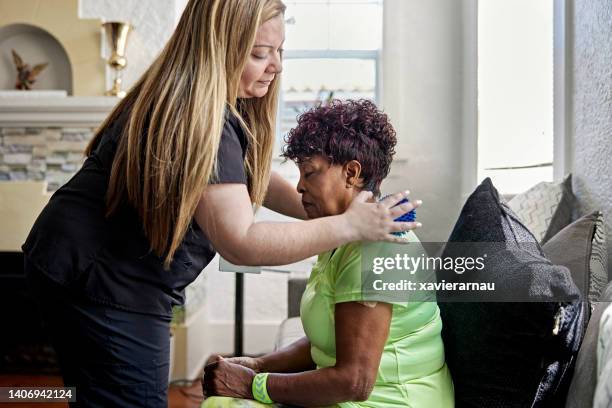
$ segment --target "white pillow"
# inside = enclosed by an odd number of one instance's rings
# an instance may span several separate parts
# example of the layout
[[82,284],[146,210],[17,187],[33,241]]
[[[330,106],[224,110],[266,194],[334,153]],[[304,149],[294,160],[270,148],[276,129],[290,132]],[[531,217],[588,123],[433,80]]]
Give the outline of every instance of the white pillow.
[[562,183],[542,182],[537,184],[525,192],[515,195],[507,204],[513,210],[523,223],[534,235],[540,244],[544,243],[566,226],[570,224],[571,220],[574,198],[571,187],[571,175],[568,175]]
[[608,408],[612,407],[612,304],[604,312],[600,321],[600,327],[597,350],[597,369],[598,373],[597,386],[595,391],[593,408]]

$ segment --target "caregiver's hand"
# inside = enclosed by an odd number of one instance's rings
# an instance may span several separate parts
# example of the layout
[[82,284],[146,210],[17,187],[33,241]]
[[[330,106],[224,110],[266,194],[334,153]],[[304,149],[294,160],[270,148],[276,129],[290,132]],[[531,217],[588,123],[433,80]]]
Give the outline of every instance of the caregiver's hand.
[[252,369],[239,364],[232,363],[218,356],[216,361],[207,365],[204,369],[204,374],[202,380],[203,393],[205,397],[216,396],[224,396],[238,398],[246,398],[253,399],[251,387],[255,373]]
[[420,206],[422,202],[417,200],[393,207],[400,201],[408,196],[409,192],[406,191],[394,194],[378,202],[373,202],[373,196],[371,192],[363,191],[357,195],[343,215],[350,231],[355,240],[368,241],[385,241],[399,243],[405,243],[403,239],[392,234],[392,232],[406,231],[421,227],[421,224],[417,222],[395,222],[394,219]]

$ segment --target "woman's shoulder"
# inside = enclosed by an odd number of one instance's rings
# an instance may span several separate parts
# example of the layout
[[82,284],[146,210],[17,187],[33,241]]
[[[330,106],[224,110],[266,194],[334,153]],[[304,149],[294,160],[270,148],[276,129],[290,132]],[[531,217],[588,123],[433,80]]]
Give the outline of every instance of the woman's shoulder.
[[402,234],[405,243],[395,243],[384,241],[360,242],[352,243],[345,245],[347,253],[350,253],[364,255],[370,255],[377,254],[381,255],[386,254],[405,253],[422,252],[423,247],[419,238],[413,231],[409,231]]
[[421,242],[417,235],[413,231],[409,231],[403,234],[403,237],[406,243],[399,244],[383,241],[356,241],[345,244],[337,248],[332,255],[332,259],[339,261],[343,259],[359,256],[361,256],[365,253],[389,252],[400,249],[408,249],[411,243],[413,247],[422,247]]
[[335,265],[337,271],[350,267],[358,263],[360,264],[368,262],[372,263],[375,258],[391,258],[395,259],[398,255],[404,259],[404,256],[413,257],[421,257],[426,255],[426,251],[417,235],[412,231],[408,231],[404,236],[406,243],[399,244],[382,241],[369,242],[357,241],[348,243],[337,248],[329,258],[330,262]]
[[242,149],[243,153],[247,151],[246,150],[248,145],[248,139],[245,131],[242,124],[236,113],[230,108],[226,108],[224,117],[225,119],[222,138],[234,138],[239,142]]
[[361,257],[363,242],[356,241],[345,244],[337,248],[331,256],[330,260],[340,266],[356,258],[357,257]]
[[99,130],[96,136],[96,143],[91,151],[91,155],[97,155],[108,158],[112,161],[116,149],[124,132],[125,127],[129,124],[129,112],[127,109],[120,112],[114,113],[115,117],[112,121],[108,122],[104,127]]

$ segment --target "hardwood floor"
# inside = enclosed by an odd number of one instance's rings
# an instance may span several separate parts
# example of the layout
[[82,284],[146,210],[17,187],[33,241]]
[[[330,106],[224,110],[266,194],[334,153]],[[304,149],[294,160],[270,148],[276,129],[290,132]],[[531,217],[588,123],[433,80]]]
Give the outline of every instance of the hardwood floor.
[[[172,385],[169,389],[168,404],[168,408],[196,408],[200,406],[202,397],[201,384],[197,381],[190,386],[176,386]],[[48,386],[63,386],[61,376],[30,375],[20,375],[0,374],[0,387],[22,387],[31,386],[35,387]],[[0,403],[0,407],[31,408],[68,408],[68,403],[18,403],[14,404],[4,403]]]

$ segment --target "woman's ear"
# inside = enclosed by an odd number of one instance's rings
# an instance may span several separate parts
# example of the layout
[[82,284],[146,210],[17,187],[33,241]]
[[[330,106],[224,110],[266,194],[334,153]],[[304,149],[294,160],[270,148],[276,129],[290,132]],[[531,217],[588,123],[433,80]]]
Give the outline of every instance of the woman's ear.
[[344,165],[344,169],[346,185],[347,188],[356,187],[360,188],[363,187],[363,179],[361,176],[361,164],[356,160],[351,160]]

